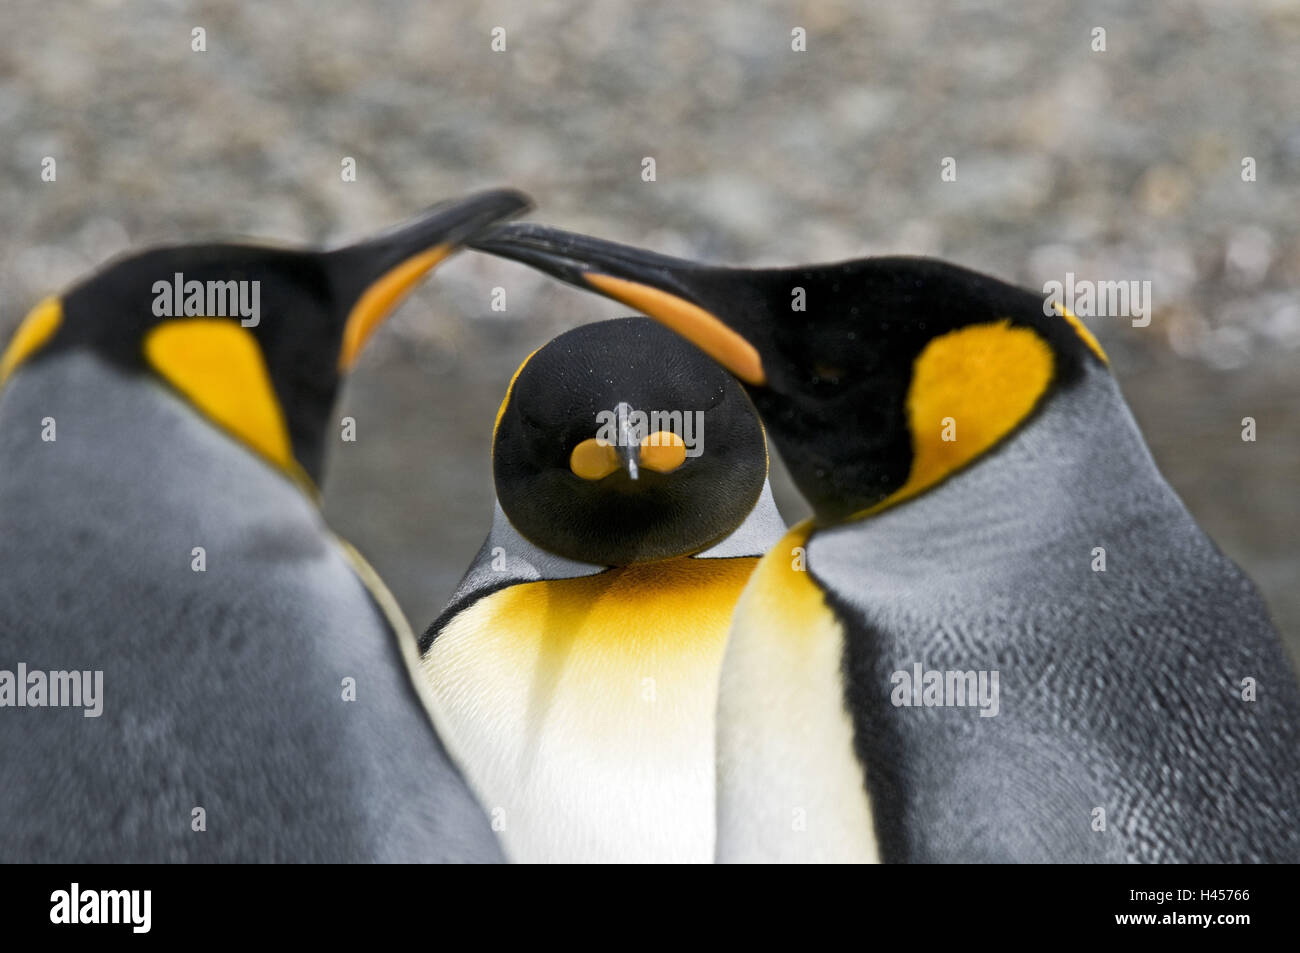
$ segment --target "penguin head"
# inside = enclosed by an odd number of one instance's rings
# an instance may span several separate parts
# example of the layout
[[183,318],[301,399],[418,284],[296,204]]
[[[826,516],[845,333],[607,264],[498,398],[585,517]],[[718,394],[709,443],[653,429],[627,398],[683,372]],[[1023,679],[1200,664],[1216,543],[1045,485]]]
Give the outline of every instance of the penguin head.
[[610,566],[667,559],[700,551],[736,530],[757,502],[767,477],[767,457],[763,428],[749,398],[731,375],[681,338],[647,318],[624,318],[589,324],[564,333],[533,353],[517,370],[498,413],[493,439],[493,472],[499,503],[515,529],[536,546],[570,559]]
[[884,508],[925,491],[989,451],[1019,428],[1054,389],[1071,385],[1089,363],[1104,365],[1106,359],[1095,339],[1073,315],[1044,304],[1044,297],[954,265],[925,258],[885,257],[791,268],[753,270],[708,266],[534,224],[496,227],[470,243],[473,247],[529,264],[558,278],[634,307],[685,337],[743,381],[818,523],[831,523]]
[[330,250],[284,248],[247,244],[197,244],[153,248],[116,260],[58,297],[45,300],[28,315],[0,359],[0,384],[20,367],[69,350],[87,350],[129,374],[152,375],[187,399],[201,414],[282,471],[313,488],[320,480],[329,414],[342,380],[369,336],[423,275],[479,229],[528,207],[528,199],[513,191],[496,190],[436,205],[410,221],[365,240]]

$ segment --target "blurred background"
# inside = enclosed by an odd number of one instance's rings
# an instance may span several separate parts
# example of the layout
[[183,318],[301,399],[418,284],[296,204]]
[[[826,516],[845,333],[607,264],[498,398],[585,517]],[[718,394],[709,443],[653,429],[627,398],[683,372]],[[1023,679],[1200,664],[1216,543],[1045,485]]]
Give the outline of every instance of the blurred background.
[[[1081,280],[1151,280],[1155,316],[1145,329],[1118,318],[1090,319],[1163,471],[1204,527],[1262,588],[1294,657],[1300,657],[1300,83],[1300,5],[1290,0],[1208,0],[1163,4],[1032,2],[619,2],[607,0],[307,2],[250,3],[5,0],[0,33],[0,335],[6,336],[35,302],[132,245],[240,235],[294,242],[341,241],[393,223],[441,198],[508,183],[534,195],[537,220],[694,258],[768,266],[894,252],[938,255],[1035,289],[1072,271]],[[509,376],[527,353],[567,327],[627,309],[551,282],[525,268],[466,252],[445,264],[377,334],[345,390],[338,414],[357,418],[358,442],[334,446],[324,501],[328,521],[369,556],[420,630],[438,613],[486,534],[492,509],[489,433]],[[777,495],[789,519],[806,512],[782,476]],[[1257,419],[1257,442],[1240,439],[1244,416]],[[57,181],[41,181],[43,157],[57,159]],[[957,180],[940,181],[943,158],[957,159]],[[492,288],[505,288],[507,311],[490,310]],[[655,157],[656,182],[642,181],[642,158]],[[356,182],[341,181],[343,158],[356,159]],[[794,28],[806,30],[806,52],[791,50]],[[493,28],[504,28],[505,52],[492,51]],[[1244,158],[1254,159],[1256,182],[1242,181]],[[191,49],[194,29],[205,30],[206,52]]]

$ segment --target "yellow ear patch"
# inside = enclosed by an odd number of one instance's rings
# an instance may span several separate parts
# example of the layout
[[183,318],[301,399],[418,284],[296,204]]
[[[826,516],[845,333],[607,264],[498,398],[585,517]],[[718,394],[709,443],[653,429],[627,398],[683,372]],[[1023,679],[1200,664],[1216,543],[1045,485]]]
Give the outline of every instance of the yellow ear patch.
[[570,469],[576,475],[585,480],[593,481],[600,480],[619,469],[620,461],[615,448],[611,445],[595,438],[587,438],[574,447],[570,457]]
[[339,360],[340,371],[346,371],[353,365],[373,332],[410,291],[422,276],[449,255],[453,249],[451,245],[442,244],[409,258],[382,276],[363,293],[350,312],[345,325]]
[[859,515],[868,515],[914,496],[975,459],[1013,430],[1034,408],[1054,377],[1054,356],[1048,344],[1033,329],[1011,326],[1008,320],[960,328],[931,340],[915,362],[906,407],[913,445],[913,460],[907,481],[889,497]]
[[1108,364],[1108,359],[1096,338],[1077,316],[1059,302],[1053,300],[1052,305],[1065,320],[1069,322],[1077,334],[1102,362]]
[[254,335],[232,319],[194,318],[165,322],[150,330],[144,341],[144,355],[153,368],[210,419],[291,475],[299,469],[293,457],[287,425],[262,353]]
[[644,284],[597,273],[585,273],[584,278],[593,288],[657,320],[690,341],[742,380],[752,385],[763,385],[766,379],[759,354],[752,344],[708,311],[675,295]]
[[660,473],[669,473],[683,465],[686,459],[686,451],[683,439],[676,433],[669,431],[660,431],[649,435],[642,439],[638,465]]
[[43,300],[28,314],[20,325],[0,358],[0,386],[4,383],[14,370],[49,341],[62,323],[62,307],[59,299],[51,297]]

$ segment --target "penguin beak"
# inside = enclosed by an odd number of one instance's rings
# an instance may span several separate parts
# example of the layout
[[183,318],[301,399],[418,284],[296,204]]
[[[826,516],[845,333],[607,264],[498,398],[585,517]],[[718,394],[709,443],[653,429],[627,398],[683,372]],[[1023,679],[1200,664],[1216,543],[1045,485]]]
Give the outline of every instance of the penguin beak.
[[373,331],[394,310],[427,272],[485,227],[531,208],[531,201],[520,192],[504,189],[478,193],[463,199],[447,201],[433,206],[415,218],[363,241],[325,252],[326,268],[337,300],[346,308],[338,365],[341,372],[351,368]]
[[630,480],[635,481],[639,480],[639,464],[640,448],[636,446],[621,445],[616,449],[623,468]]
[[636,438],[634,429],[630,426],[629,419],[633,409],[624,401],[616,405],[614,412],[616,420],[620,421],[620,427],[619,438],[617,442],[616,451],[623,468],[630,480],[635,481],[639,480],[640,444]]
[[723,318],[695,302],[682,277],[697,267],[692,263],[619,244],[543,226],[526,224],[500,226],[468,241],[470,247],[527,264],[568,283],[607,296],[652,317],[684,337],[749,385],[762,386],[767,381],[758,349]]

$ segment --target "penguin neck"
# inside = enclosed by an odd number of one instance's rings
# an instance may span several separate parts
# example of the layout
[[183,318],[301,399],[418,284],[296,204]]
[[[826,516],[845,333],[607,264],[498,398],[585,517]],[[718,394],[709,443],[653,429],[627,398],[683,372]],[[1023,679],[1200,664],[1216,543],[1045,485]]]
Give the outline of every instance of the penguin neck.
[[1108,526],[1151,513],[1153,506],[1181,507],[1161,477],[1111,374],[1103,368],[1088,366],[1076,382],[1053,393],[1024,425],[998,446],[940,484],[887,510],[817,532],[831,536],[859,530],[928,552],[971,552],[971,547],[1023,546],[1025,541],[1070,537],[1083,527]]
[[765,480],[759,499],[742,524],[720,541],[702,552],[696,554],[694,558],[729,558],[762,555],[779,541],[786,531],[785,523],[778,510],[772,492],[769,481]]
[[[567,559],[536,546],[520,534],[510,522],[500,504],[496,502],[491,530],[473,563],[457,587],[447,606],[419,640],[419,651],[426,652],[444,624],[484,594],[523,582],[580,578],[609,572],[608,566]],[[741,525],[726,537],[702,552],[684,558],[701,560],[761,556],[785,534],[785,525],[777,509],[769,483],[765,481],[759,500]]]
[[[44,478],[76,479],[86,497],[148,501],[141,488],[158,484],[157,472],[186,473],[178,490],[192,500],[229,501],[233,512],[248,512],[250,500],[272,500],[288,514],[320,523],[317,505],[305,486],[225,432],[163,382],[146,373],[127,371],[87,350],[70,350],[27,364],[0,390],[0,424],[5,446],[29,446],[33,440],[47,442],[52,452],[40,455],[24,449],[2,465],[8,477],[20,472],[35,486]],[[174,498],[152,500],[155,510]],[[103,467],[104,460],[116,461],[112,467]]]

